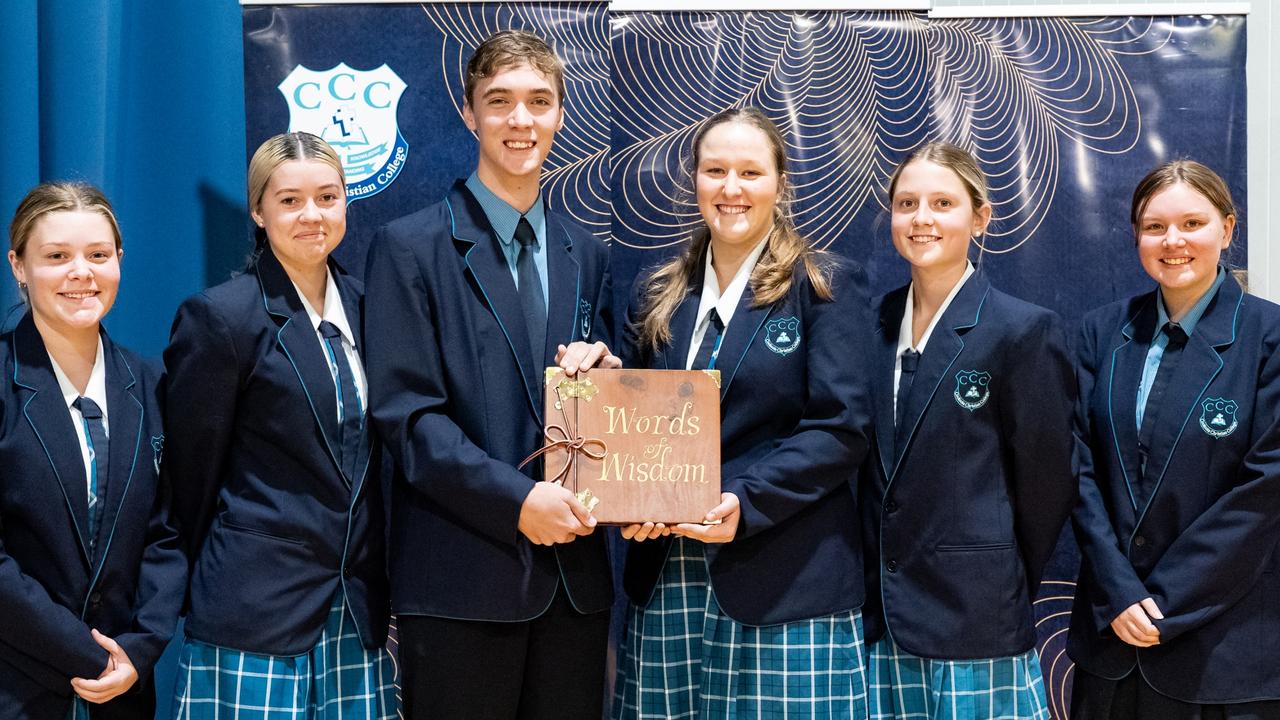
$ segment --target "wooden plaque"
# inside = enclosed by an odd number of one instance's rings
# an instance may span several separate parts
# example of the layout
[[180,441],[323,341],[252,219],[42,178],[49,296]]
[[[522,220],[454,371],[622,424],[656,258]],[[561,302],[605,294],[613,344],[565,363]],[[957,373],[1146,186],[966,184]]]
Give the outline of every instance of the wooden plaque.
[[718,371],[595,369],[569,379],[557,368],[548,368],[545,375],[545,414],[544,478],[561,483],[580,497],[601,524],[627,524],[650,521],[669,523],[700,522],[720,500],[720,416]]

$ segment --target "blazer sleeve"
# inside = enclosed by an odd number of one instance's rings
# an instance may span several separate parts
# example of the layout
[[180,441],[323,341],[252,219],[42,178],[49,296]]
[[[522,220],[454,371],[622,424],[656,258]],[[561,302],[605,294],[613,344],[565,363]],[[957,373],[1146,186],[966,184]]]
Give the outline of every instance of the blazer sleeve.
[[[414,250],[394,232],[383,228],[372,242],[366,268],[366,304],[371,310],[366,316],[367,371],[370,390],[369,410],[375,429],[399,465],[407,483],[446,510],[495,540],[509,545],[519,542],[518,522],[522,504],[533,487],[533,480],[508,464],[495,459],[471,441],[450,415],[451,406],[467,399],[450,397],[437,338],[437,321],[428,299],[428,279]],[[453,332],[467,332],[466,328],[452,328]]]
[[1077,483],[1073,473],[1072,420],[1076,387],[1063,331],[1056,315],[1045,312],[1010,344],[1005,348],[1007,386],[1014,391],[1001,393],[998,399],[1001,422],[1006,434],[1016,538],[1023,557],[1032,596],[1039,585],[1044,568],[1053,553],[1077,495]]
[[1097,484],[1093,444],[1095,430],[1091,425],[1088,410],[1101,363],[1094,330],[1086,320],[1077,351],[1076,373],[1078,390],[1074,426],[1074,451],[1079,493],[1072,515],[1073,529],[1082,555],[1088,561],[1081,572],[1092,571],[1094,583],[1092,614],[1096,630],[1100,632],[1107,630],[1111,622],[1126,609],[1150,595],[1122,549],[1121,539],[1117,537],[1103,495]]
[[1265,427],[1243,459],[1236,485],[1207,508],[1173,542],[1147,577],[1146,587],[1166,618],[1155,621],[1163,644],[1216,618],[1255,588],[1275,552],[1280,534],[1280,353],[1271,342],[1259,378],[1255,421]]
[[[71,691],[69,680],[74,677],[97,678],[106,668],[109,656],[91,636],[90,629],[68,608],[54,601],[42,585],[22,572],[17,563],[6,551],[0,539],[0,641],[24,653],[27,660],[48,666],[53,672],[39,674],[38,680],[59,694],[69,695]],[[4,520],[0,516],[0,538],[4,537]]]
[[[187,586],[188,568],[172,511],[172,491],[163,475],[159,480],[150,517],[137,590],[131,631],[114,638],[130,658],[142,679],[149,676],[174,632]],[[157,385],[158,407],[163,407],[164,381],[160,380]]]
[[194,563],[213,519],[233,431],[239,387],[239,366],[233,334],[208,295],[200,294],[190,298],[180,306],[172,326],[170,342],[163,355],[168,379],[164,401],[166,424],[165,456],[161,471],[162,485],[172,488],[172,509],[181,543],[189,564]]
[[864,459],[869,445],[871,405],[868,383],[869,351],[872,328],[866,275],[860,267],[849,265],[838,268],[833,283],[834,300],[822,301],[805,281],[801,290],[804,295],[804,330],[809,339],[806,362],[808,394],[802,417],[791,434],[779,440],[769,452],[739,476],[725,479],[723,490],[737,494],[742,511],[737,537],[749,537],[785,522],[807,506],[837,490],[849,491],[848,482]]

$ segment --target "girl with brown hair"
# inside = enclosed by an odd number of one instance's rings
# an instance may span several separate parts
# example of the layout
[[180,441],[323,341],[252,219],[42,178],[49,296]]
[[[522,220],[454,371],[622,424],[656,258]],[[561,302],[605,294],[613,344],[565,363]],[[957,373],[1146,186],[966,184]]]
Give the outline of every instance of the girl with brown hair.
[[691,176],[701,220],[684,252],[640,281],[621,355],[626,366],[721,371],[721,503],[706,513],[707,524],[641,525],[623,529],[630,540],[624,580],[631,604],[619,668],[614,714],[621,718],[772,716],[864,718],[866,693],[860,609],[863,599],[858,521],[852,487],[867,449],[870,420],[864,377],[869,323],[865,276],[859,267],[813,247],[797,231],[788,212],[785,144],[780,132],[760,110],[745,108],[725,111],[707,120],[693,137]]

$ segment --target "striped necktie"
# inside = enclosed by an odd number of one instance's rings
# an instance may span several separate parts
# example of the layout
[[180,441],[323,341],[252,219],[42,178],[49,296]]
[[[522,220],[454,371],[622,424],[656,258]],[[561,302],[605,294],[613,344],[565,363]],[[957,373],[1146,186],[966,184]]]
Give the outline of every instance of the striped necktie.
[[104,422],[104,415],[100,407],[91,399],[80,396],[72,404],[81,413],[90,459],[88,486],[88,535],[90,555],[96,555],[97,531],[102,514],[103,500],[108,479],[109,465],[109,441]]
[[697,353],[694,359],[691,369],[697,370],[706,369],[714,369],[720,346],[725,325],[721,320],[716,309],[712,308],[709,314],[707,326]]
[[335,388],[337,392],[337,406],[338,424],[341,441],[337,459],[344,474],[352,483],[356,480],[364,427],[364,418],[354,377],[354,373],[343,345],[341,331],[330,321],[321,321],[318,329],[324,341],[327,358],[334,373]]

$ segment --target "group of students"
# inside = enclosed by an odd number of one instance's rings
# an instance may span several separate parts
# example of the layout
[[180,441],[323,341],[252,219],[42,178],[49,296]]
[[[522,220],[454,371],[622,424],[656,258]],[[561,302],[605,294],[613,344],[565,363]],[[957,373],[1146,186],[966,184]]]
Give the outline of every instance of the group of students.
[[[601,718],[613,587],[603,531],[568,490],[516,465],[542,442],[541,377],[549,364],[574,374],[602,366],[721,370],[722,498],[701,523],[626,526],[625,590],[630,600],[610,714],[618,718],[1048,718],[1031,601],[1068,516],[1083,556],[1067,648],[1076,665],[1073,718],[1280,718],[1280,581],[1274,549],[1280,534],[1280,308],[1245,293],[1223,263],[1237,215],[1222,179],[1187,159],[1158,167],[1135,188],[1131,218],[1138,257],[1157,289],[1089,313],[1072,360],[1057,316],[996,290],[968,256],[993,215],[982,170],[965,150],[931,142],[901,161],[887,189],[893,245],[911,268],[911,283],[873,302],[858,264],[812,246],[793,224],[784,136],[760,110],[732,108],[702,122],[689,147],[689,189],[703,218],[679,254],[640,275],[615,344],[607,246],[544,203],[538,177],[563,119],[563,65],[544,40],[524,31],[503,31],[482,42],[468,65],[462,116],[479,141],[478,169],[437,204],[385,226],[373,242],[363,283],[329,258],[346,231],[343,164],[319,137],[293,132],[267,140],[249,161],[249,205],[259,233],[246,272],[181,304],[160,370],[112,341],[100,324],[115,299],[124,249],[111,205],[85,184],[44,183],[21,201],[10,229],[10,263],[28,308],[0,349],[0,716],[36,720],[139,720],[155,713],[151,671],[181,615],[186,617],[173,716],[184,719],[369,718],[526,718]],[[398,703],[386,641],[389,613],[397,614],[402,697]]]

